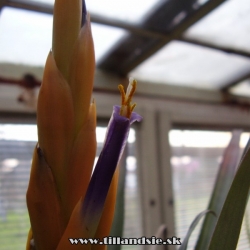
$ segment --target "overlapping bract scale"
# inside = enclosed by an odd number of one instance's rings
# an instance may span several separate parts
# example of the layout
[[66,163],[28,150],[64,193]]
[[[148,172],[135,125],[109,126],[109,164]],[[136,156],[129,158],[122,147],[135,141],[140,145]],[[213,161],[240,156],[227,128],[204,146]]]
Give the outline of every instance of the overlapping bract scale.
[[[92,174],[94,161],[96,153],[96,106],[94,101],[91,102],[95,67],[94,47],[91,33],[90,18],[86,11],[84,4],[79,0],[56,0],[54,8],[53,43],[52,50],[48,55],[38,100],[37,113],[38,135],[38,143],[34,151],[30,180],[27,193],[27,205],[30,217],[31,227],[27,240],[27,250],[42,250],[83,249],[100,250],[105,249],[105,245],[71,245],[69,238],[85,238],[92,237],[101,238],[108,235],[112,224],[115,205],[118,176],[117,166],[128,136],[130,124],[136,120],[141,120],[139,116],[133,113],[131,119],[119,115],[117,107],[115,108],[108,128],[106,140],[96,168]],[[95,200],[102,201],[96,205]]]

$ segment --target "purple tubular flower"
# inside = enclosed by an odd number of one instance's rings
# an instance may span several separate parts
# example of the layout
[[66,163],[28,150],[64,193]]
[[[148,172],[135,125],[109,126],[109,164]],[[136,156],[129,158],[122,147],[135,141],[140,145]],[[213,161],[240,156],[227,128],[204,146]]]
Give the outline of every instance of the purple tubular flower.
[[122,154],[127,141],[128,136],[130,128],[130,125],[136,121],[141,121],[142,117],[136,113],[132,112],[130,119],[120,115],[120,106],[114,106],[112,115],[108,126],[105,140],[103,149],[100,155],[91,179],[88,187],[84,201],[83,200],[81,211],[84,225],[89,232],[91,237],[92,233],[94,235],[101,217],[104,205],[106,199],[113,175],[115,171]]
[[86,21],[87,15],[87,13],[86,4],[84,0],[82,2],[82,14],[81,27],[83,27]]

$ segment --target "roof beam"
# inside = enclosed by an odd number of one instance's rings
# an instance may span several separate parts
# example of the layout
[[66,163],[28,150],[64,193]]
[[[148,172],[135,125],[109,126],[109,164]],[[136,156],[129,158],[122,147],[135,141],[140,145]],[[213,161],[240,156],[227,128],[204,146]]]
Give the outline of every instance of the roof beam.
[[28,1],[30,0],[19,0],[21,1],[13,0],[6,0],[4,6],[9,7],[10,7],[27,10],[34,11],[47,14],[53,14],[53,5],[43,3]]
[[[91,14],[91,22],[118,28],[125,29],[133,34],[151,38],[169,39],[170,38],[168,34],[161,31],[151,30],[147,28],[125,22],[115,19],[109,18],[95,14]],[[0,0],[0,7],[5,6],[22,9],[29,10],[49,14],[53,14],[53,5],[27,1],[28,0]],[[250,53],[246,51],[235,49],[228,48],[223,46],[219,46],[192,38],[182,37],[176,39],[176,40],[192,44],[217,50],[222,51],[226,53],[238,55],[250,58]]]
[[[221,51],[227,53],[239,55],[245,57],[250,58],[250,53],[242,50],[238,50],[215,45],[194,39],[181,36],[184,31],[218,6],[226,0],[211,0],[182,20],[174,29],[169,32],[161,29],[161,26],[165,25],[171,26],[177,15],[168,15],[164,16],[164,7],[167,15],[168,9],[177,11],[175,12],[180,14],[176,1],[172,1],[170,0],[160,6],[157,10],[147,17],[144,23],[140,26],[105,17],[91,13],[91,20],[92,22],[128,30],[131,34],[126,38],[117,46],[112,49],[106,57],[102,59],[98,66],[105,70],[111,71],[123,76],[125,75],[134,68],[166,44],[174,39],[180,41],[205,47]],[[53,5],[28,1],[30,0],[0,0],[0,8],[5,6],[39,12],[49,14],[53,14]],[[250,78],[250,73],[247,73],[225,85],[221,89],[222,91],[226,91],[240,82]],[[182,10],[187,13],[193,6],[194,0],[187,0],[188,4],[181,5]],[[160,15],[165,19],[163,20],[155,18]],[[139,43],[133,42],[134,40],[138,40],[139,36]],[[166,18],[167,22],[163,23]],[[172,2],[172,6],[168,4]],[[128,46],[129,43],[132,46]]]
[[[169,35],[163,32],[152,30],[147,29],[134,24],[130,24],[125,22],[114,19],[104,17],[99,15],[93,14],[91,14],[91,21],[102,25],[107,25],[113,27],[124,29],[130,32],[135,35],[138,35],[151,38],[156,38],[165,39],[169,38]],[[183,37],[184,36],[181,37],[176,39],[174,39],[182,42],[200,46],[220,51],[224,52],[228,54],[232,54],[242,56],[248,58],[250,58],[250,53],[246,51],[238,49],[235,49],[218,45],[212,44],[208,42],[203,41],[191,38]]]
[[248,72],[247,72],[244,74],[240,76],[235,79],[234,79],[230,82],[229,82],[222,87],[221,90],[221,91],[226,92],[231,88],[237,85],[241,82],[245,80],[246,80],[250,79],[250,71]]
[[250,53],[246,51],[243,50],[230,48],[213,44],[206,42],[194,39],[185,37],[182,37],[175,40],[177,40],[183,42],[208,48],[221,51],[230,54],[232,54],[245,57],[248,58],[250,58]]
[[[177,1],[174,0],[170,1],[164,1],[158,9],[148,17],[142,25],[143,28],[164,32],[168,36],[161,38],[146,38],[141,36],[129,35],[118,44],[102,59],[98,65],[102,69],[114,72],[121,75],[125,75],[164,46],[171,41],[180,37],[184,31],[207,14],[224,2],[226,0],[210,0],[196,10],[192,9],[194,5],[194,1]],[[180,23],[173,28],[171,26],[181,12],[188,14],[187,17],[182,19]],[[162,29],[163,26],[166,29]]]

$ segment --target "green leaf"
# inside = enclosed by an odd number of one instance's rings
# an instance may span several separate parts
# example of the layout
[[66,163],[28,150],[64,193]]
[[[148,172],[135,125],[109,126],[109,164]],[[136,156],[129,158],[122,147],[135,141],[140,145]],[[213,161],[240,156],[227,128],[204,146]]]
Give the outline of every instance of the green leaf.
[[235,250],[237,245],[242,223],[245,210],[248,199],[250,184],[250,152],[249,147],[241,162],[230,189],[220,215],[214,232],[209,246],[209,250]]
[[[223,160],[220,166],[209,204],[207,209],[214,211],[216,215],[220,214],[227,195],[230,187],[234,178],[237,167],[240,154],[239,142],[240,140],[241,131],[237,130],[233,131],[231,140],[229,144],[224,153]],[[199,237],[197,241],[195,249],[198,250],[203,250],[208,249],[209,243],[211,239],[213,233],[218,219],[218,217],[210,216],[206,216],[206,217],[203,223]]]
[[208,213],[212,213],[215,217],[216,216],[214,212],[210,210],[206,210],[204,211],[203,211],[197,215],[190,226],[188,231],[181,246],[180,246],[179,250],[186,250],[187,248],[189,239],[192,233],[199,222],[202,218],[202,217]]
[[[249,212],[250,211],[246,210],[245,217],[245,228],[247,236],[249,247],[250,245],[250,221]],[[248,206],[249,208],[250,206],[249,206],[250,204],[248,204]]]

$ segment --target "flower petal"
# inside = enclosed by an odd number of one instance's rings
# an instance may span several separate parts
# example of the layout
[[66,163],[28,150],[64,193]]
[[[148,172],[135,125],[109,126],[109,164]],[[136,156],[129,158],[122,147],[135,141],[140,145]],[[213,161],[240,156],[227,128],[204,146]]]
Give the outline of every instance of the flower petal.
[[[115,209],[116,200],[117,194],[117,189],[119,173],[119,166],[118,166],[113,176],[112,180],[107,196],[104,206],[102,214],[97,230],[95,234],[95,238],[103,239],[103,238],[108,236],[110,233],[111,228],[113,220]],[[93,245],[91,249],[92,250],[102,250],[106,249],[106,245]]]
[[83,203],[81,211],[84,224],[87,229],[90,233],[90,237],[94,237],[102,214],[104,205],[110,185],[114,172],[122,154],[124,148],[126,144],[129,132],[130,126],[135,120],[140,121],[142,117],[134,113],[131,119],[124,117],[119,115],[120,108],[117,106],[115,106],[112,116],[110,120],[103,149],[100,155],[93,174]]
[[[130,124],[132,124],[137,121],[137,122],[141,122],[143,118],[137,113],[136,112],[132,112],[130,119],[129,118]],[[120,111],[121,107],[117,105],[116,104],[113,108],[114,115],[116,115],[116,116],[120,114]]]

